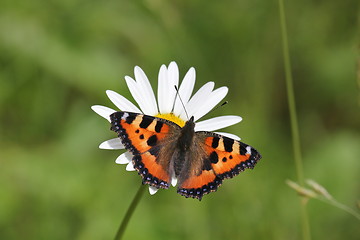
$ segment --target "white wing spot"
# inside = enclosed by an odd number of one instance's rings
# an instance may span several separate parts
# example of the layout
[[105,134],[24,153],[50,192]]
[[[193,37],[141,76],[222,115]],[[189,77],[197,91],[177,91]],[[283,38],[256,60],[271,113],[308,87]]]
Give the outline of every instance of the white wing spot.
[[251,148],[252,147],[248,146],[246,148],[247,153],[246,151],[246,154],[250,154],[251,156]]
[[125,112],[124,112],[123,116],[121,118],[122,120],[126,120],[129,116],[129,114]]

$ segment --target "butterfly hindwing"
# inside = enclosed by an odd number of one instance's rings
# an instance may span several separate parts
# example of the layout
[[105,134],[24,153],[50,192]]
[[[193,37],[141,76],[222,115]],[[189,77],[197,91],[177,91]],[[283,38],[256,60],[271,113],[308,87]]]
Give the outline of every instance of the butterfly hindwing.
[[178,188],[178,193],[186,197],[190,197],[195,198],[201,200],[202,196],[211,192],[216,191],[217,187],[221,184],[222,180],[217,176],[211,166],[209,159],[209,157],[206,152],[201,138],[194,136],[193,141],[189,150],[184,153],[183,165],[182,170],[178,176],[179,187]]
[[173,123],[166,120],[146,115],[128,112],[116,112],[110,115],[112,128],[111,129],[117,133],[126,149],[130,151],[134,155],[132,161],[135,168],[142,177],[144,183],[151,185],[158,188],[168,188],[170,180],[171,180],[169,172],[169,162],[158,156],[160,155],[162,146],[168,144],[166,141],[171,133],[175,131],[180,127]]
[[222,180],[234,177],[247,168],[253,168],[261,156],[254,148],[242,142],[217,134],[209,132],[196,132],[196,137],[201,144],[197,151],[204,151],[206,157],[202,157],[202,164],[198,166],[201,170],[197,174],[193,174],[187,177],[187,179],[180,184],[178,191],[181,195],[201,199],[203,195],[217,190],[218,186],[221,186]]
[[197,176],[196,174],[192,175],[181,184],[178,188],[178,193],[186,197],[190,197],[199,199],[200,201],[204,195],[217,190],[218,186],[220,186],[223,180],[219,178],[212,169],[209,170],[202,170]]

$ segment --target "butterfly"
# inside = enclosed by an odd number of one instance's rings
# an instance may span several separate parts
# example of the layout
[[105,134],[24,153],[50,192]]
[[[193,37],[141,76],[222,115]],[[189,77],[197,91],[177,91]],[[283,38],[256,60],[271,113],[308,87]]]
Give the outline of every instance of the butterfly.
[[212,132],[202,131],[195,132],[195,126],[194,117],[191,117],[182,128],[175,123],[164,119],[142,114],[129,112],[124,112],[120,111],[110,115],[111,123],[111,130],[116,132],[125,148],[133,154],[132,162],[139,175],[141,175],[143,184],[148,184],[154,187],[168,189],[172,178],[176,177],[178,181],[178,187],[177,192],[186,197],[195,198],[201,200],[203,195],[216,191],[224,179],[231,178],[248,168],[252,169],[261,158],[260,153],[252,147],[244,143]]

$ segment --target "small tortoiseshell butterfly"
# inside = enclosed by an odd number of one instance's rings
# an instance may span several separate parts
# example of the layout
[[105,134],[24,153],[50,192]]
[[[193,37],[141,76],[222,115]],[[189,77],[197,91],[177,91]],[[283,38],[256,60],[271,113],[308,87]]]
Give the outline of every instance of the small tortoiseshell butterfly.
[[110,115],[111,123],[111,130],[117,132],[120,138],[122,143],[133,155],[132,161],[135,168],[141,176],[143,180],[143,184],[148,184],[157,188],[168,189],[173,175],[178,179],[178,193],[186,197],[196,198],[200,200],[206,194],[216,191],[224,179],[231,178],[247,168],[253,168],[257,162],[261,157],[257,150],[244,143],[215,133],[203,131],[195,132],[194,128],[195,124],[193,116],[182,127],[173,122],[161,118],[130,112],[116,112]]

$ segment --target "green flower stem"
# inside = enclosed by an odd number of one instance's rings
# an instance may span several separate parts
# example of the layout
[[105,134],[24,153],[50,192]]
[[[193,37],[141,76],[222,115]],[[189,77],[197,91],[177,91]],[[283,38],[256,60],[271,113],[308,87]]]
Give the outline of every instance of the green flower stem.
[[122,221],[120,226],[114,239],[117,240],[123,239],[122,238],[122,237],[129,222],[132,216],[132,215],[136,208],[144,192],[144,189],[146,189],[146,187],[145,185],[141,185],[137,192],[128,209]]
[[[281,28],[281,32],[283,45],[283,51],[285,74],[286,81],[289,109],[292,137],[294,156],[297,176],[299,184],[302,186],[304,185],[304,181],[302,161],[300,144],[300,140],[298,126],[294,93],[292,76],[291,69],[291,64],[289,55],[289,51],[287,35],[286,22],[284,4],[284,0],[279,0],[279,12]],[[310,240],[311,238],[310,231],[310,227],[305,202],[302,198],[301,205],[303,240]]]

